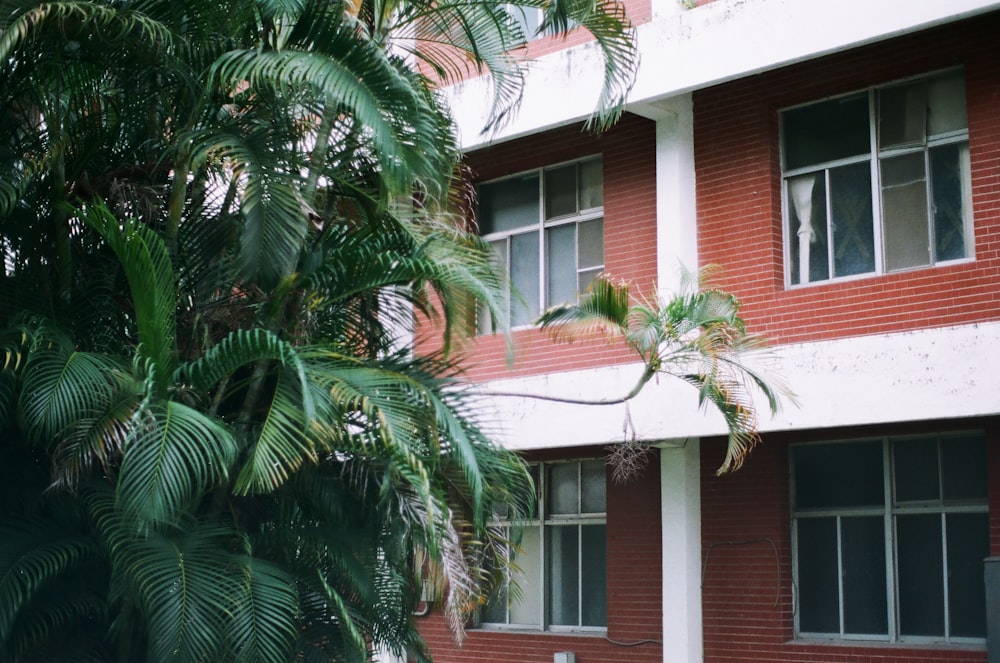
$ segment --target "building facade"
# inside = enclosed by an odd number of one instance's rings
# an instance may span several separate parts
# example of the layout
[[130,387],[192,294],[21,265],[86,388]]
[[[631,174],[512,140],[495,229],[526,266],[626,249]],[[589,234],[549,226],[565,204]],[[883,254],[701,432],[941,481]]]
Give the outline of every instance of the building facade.
[[[721,265],[720,284],[739,298],[750,330],[770,338],[774,351],[767,366],[789,382],[799,402],[760,422],[762,441],[739,472],[716,477],[726,449],[722,418],[698,409],[696,392],[681,381],[653,383],[629,406],[583,406],[498,395],[494,400],[506,444],[523,452],[536,473],[541,498],[518,558],[520,594],[494,596],[458,646],[434,612],[420,619],[436,661],[885,661],[985,661],[1000,654],[986,646],[1000,616],[987,608],[984,559],[1000,553],[1000,254],[1000,3],[968,0],[815,3],[789,0],[629,1],[643,62],[626,114],[615,128],[597,137],[581,129],[596,100],[595,49],[582,38],[537,40],[521,113],[497,136],[484,137],[481,81],[471,80],[450,91],[470,166],[480,184],[479,228],[505,263],[524,299],[512,299],[513,364],[502,339],[485,333],[471,341],[472,377],[494,392],[600,399],[625,394],[643,368],[626,351],[595,339],[563,344],[527,324],[540,310],[575,293],[600,271],[630,282],[638,292],[673,291],[680,266]],[[652,446],[645,468],[627,483],[613,481],[606,463],[609,447],[634,436]]]

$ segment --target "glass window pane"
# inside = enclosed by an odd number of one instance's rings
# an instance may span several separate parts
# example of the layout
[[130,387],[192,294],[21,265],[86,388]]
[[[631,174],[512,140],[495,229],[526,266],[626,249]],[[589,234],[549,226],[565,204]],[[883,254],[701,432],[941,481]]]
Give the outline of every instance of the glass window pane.
[[799,626],[802,633],[840,633],[839,615],[838,562],[836,518],[803,518],[797,521],[797,541],[799,612]]
[[582,295],[586,293],[595,279],[603,272],[603,268],[599,268],[593,270],[583,271],[579,272],[577,277],[578,289],[578,293]]
[[885,539],[884,522],[882,517],[856,517],[841,519],[842,539],[842,571],[844,602],[844,632],[855,634],[875,634],[884,635],[888,633],[888,608],[886,592]]
[[578,463],[561,463],[551,465],[548,470],[548,499],[547,510],[548,514],[579,514]]
[[478,221],[480,234],[487,235],[496,232],[507,231],[530,225],[539,223],[538,174],[534,173],[497,182],[481,185],[479,192],[479,210]]
[[984,502],[987,498],[987,484],[986,455],[984,438],[979,434],[965,437],[946,437],[941,442],[944,500],[950,502],[971,500]]
[[546,219],[577,213],[577,168],[576,164],[545,170],[545,215]]
[[938,446],[936,438],[925,438],[921,439],[894,440],[892,445],[896,503],[916,501],[936,501],[940,499],[938,463]]
[[581,513],[606,513],[606,486],[604,462],[599,460],[581,462],[582,493],[581,498]]
[[789,178],[786,184],[786,195],[788,199],[790,261],[791,282],[795,284],[822,281],[830,277],[829,267],[826,184],[825,171]]
[[826,101],[782,113],[783,132],[784,168],[790,170],[831,161],[838,159],[870,153],[869,108],[867,92]]
[[794,506],[798,509],[862,506],[880,506],[884,504],[882,443],[878,441],[865,441],[848,443],[805,445],[792,447],[795,485]]
[[546,288],[547,306],[575,302],[577,297],[576,234],[576,224],[568,224],[546,229]]
[[[506,275],[508,271],[507,258],[507,252],[508,240],[505,238],[488,243],[493,251],[492,260],[494,265],[498,268]],[[487,307],[481,304],[477,310],[477,332],[481,334],[492,332],[493,324],[492,316]],[[507,299],[507,305],[509,306],[510,293],[508,288],[504,293]]]
[[542,597],[540,589],[542,585],[542,562],[540,530],[538,526],[524,528],[520,548],[514,559],[515,571],[512,576],[517,588],[510,592],[512,596],[510,608],[510,623],[526,625],[540,625],[542,620]]
[[963,143],[943,146],[934,148],[929,151],[931,177],[932,199],[934,213],[935,257],[937,261],[959,259],[967,257],[966,240],[966,226],[965,222],[967,205],[963,172],[966,172],[967,145]]
[[946,515],[948,563],[948,599],[951,636],[982,638],[986,636],[986,615],[984,577],[984,559],[989,556],[989,521],[987,513],[965,513]]
[[583,210],[601,207],[603,203],[602,159],[594,159],[579,163],[580,191],[580,209]]
[[842,276],[873,272],[875,268],[875,258],[870,165],[866,162],[831,170],[829,175],[834,247],[834,276]]
[[586,525],[581,527],[582,587],[581,607],[582,611],[582,626],[607,626],[606,545],[606,525]]
[[960,72],[952,72],[928,81],[928,130],[931,135],[965,129],[968,127],[964,75]]
[[[487,600],[481,611],[480,616],[481,621],[485,623],[506,623],[507,618],[508,584],[504,581],[499,581],[500,583],[493,591]],[[488,561],[484,561],[484,571],[486,575],[491,575],[495,569],[494,565]]]
[[881,149],[911,145],[924,145],[926,141],[925,131],[927,123],[927,107],[925,81],[918,82],[884,88],[879,93],[879,144]]
[[604,261],[603,240],[603,219],[596,219],[589,221],[577,224],[578,234],[578,269],[583,270],[603,266]]
[[579,563],[578,526],[555,526],[548,528],[550,545],[548,571],[550,594],[550,620],[553,625],[579,625]]
[[511,325],[515,326],[531,324],[540,312],[539,289],[539,262],[538,231],[510,236],[510,274],[515,293],[512,297],[511,310]]
[[897,516],[897,540],[899,620],[900,632],[902,636],[944,636],[943,546],[940,514]]
[[927,185],[925,171],[924,156],[922,152],[881,160],[883,220],[886,266],[889,271],[930,264],[930,248],[927,203]]

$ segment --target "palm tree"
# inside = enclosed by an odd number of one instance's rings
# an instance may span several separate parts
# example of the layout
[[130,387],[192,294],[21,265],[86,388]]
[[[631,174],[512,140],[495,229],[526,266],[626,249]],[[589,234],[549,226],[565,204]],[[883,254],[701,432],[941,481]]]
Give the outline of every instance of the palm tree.
[[[526,39],[499,3],[483,0],[450,3],[299,0],[68,0],[64,3],[0,0],[0,230],[4,267],[0,280],[0,427],[0,658],[6,661],[365,661],[374,647],[426,656],[411,616],[429,571],[448,580],[447,609],[458,634],[469,606],[490,589],[506,544],[488,522],[496,506],[527,514],[533,492],[521,460],[490,442],[490,428],[452,355],[412,357],[400,332],[412,311],[440,320],[446,340],[460,328],[469,301],[482,301],[499,315],[503,292],[484,244],[451,220],[464,198],[453,129],[434,87],[473,72],[489,72],[496,85],[493,128],[516,108],[523,65],[511,55]],[[607,55],[606,104],[596,123],[612,120],[634,71],[634,55],[619,4],[544,3],[554,29],[591,29]]]
[[[740,313],[740,303],[732,294],[711,286],[710,279],[718,267],[710,264],[695,274],[682,269],[679,291],[668,298],[659,297],[633,300],[628,283],[617,283],[604,276],[596,278],[580,302],[556,306],[544,312],[539,321],[558,340],[569,340],[594,334],[625,343],[643,362],[643,371],[629,393],[596,401],[550,397],[541,398],[590,405],[605,405],[627,403],[637,396],[650,381],[662,375],[683,380],[697,389],[699,406],[711,406],[723,416],[728,432],[728,443],[725,458],[716,473],[722,474],[739,469],[750,452],[759,441],[755,395],[761,395],[772,414],[778,411],[782,397],[794,403],[796,397],[777,376],[766,374],[752,365],[751,356],[766,350],[766,339],[748,332]],[[626,440],[611,456],[615,478],[627,479],[645,450],[641,442]]]

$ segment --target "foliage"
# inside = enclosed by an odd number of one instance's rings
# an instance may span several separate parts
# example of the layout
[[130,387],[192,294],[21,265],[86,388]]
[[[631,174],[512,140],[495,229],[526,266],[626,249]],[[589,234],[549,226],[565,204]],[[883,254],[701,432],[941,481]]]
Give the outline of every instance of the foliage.
[[[472,73],[488,73],[495,86],[493,129],[516,108],[524,69],[513,55],[526,38],[493,0],[344,2],[320,0],[0,0],[0,245],[5,263],[0,280],[0,504],[0,659],[7,661],[365,661],[374,647],[426,656],[412,619],[425,571],[447,579],[451,623],[459,633],[466,609],[490,585],[483,568],[497,568],[498,533],[486,526],[497,502],[523,514],[530,508],[531,483],[519,459],[493,444],[475,396],[456,382],[459,368],[448,354],[412,358],[400,331],[413,310],[440,320],[448,337],[474,298],[499,312],[503,291],[485,245],[452,224],[449,212],[461,198],[453,126],[434,88]],[[614,119],[634,72],[634,50],[618,3],[533,2],[557,28],[591,29],[608,59],[602,124]]]
[[[734,296],[720,289],[704,286],[706,279],[715,268],[708,265],[698,274],[682,273],[682,289],[668,300],[632,301],[628,284],[616,283],[605,277],[599,277],[579,303],[554,307],[543,314],[539,322],[559,339],[570,339],[596,331],[610,338],[622,339],[642,360],[645,370],[631,391],[623,397],[601,403],[626,403],[639,394],[649,381],[661,374],[679,378],[697,388],[700,407],[713,406],[724,418],[729,434],[726,456],[717,473],[721,474],[738,469],[759,439],[757,432],[757,411],[753,398],[754,393],[762,395],[772,413],[777,412],[781,395],[794,401],[794,397],[778,379],[755,369],[748,358],[767,347],[763,338],[749,333],[739,313],[740,304]],[[627,440],[610,455],[617,475],[626,475],[643,467],[645,450],[641,443]]]

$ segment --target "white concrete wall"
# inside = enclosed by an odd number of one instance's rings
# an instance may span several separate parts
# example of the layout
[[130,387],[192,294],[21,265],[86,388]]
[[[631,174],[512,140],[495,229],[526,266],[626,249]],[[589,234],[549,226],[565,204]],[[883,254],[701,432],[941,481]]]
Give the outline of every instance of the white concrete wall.
[[[637,36],[641,59],[640,73],[630,96],[631,110],[645,115],[646,104],[706,86],[957,19],[1000,8],[1000,2],[981,0],[721,0],[693,9],[679,9],[679,0],[653,0],[654,20],[638,27]],[[463,147],[470,150],[492,140],[504,140],[575,122],[590,115],[597,103],[602,64],[593,42],[538,58],[527,77],[523,104],[515,118],[495,136],[482,136],[489,95],[479,78],[446,90],[459,128]]]
[[[982,416],[1000,414],[1000,322],[977,324],[782,346],[758,361],[783,378],[797,394],[799,406],[788,405],[773,419],[763,410],[760,425],[762,431],[788,430]],[[634,432],[639,438],[652,441],[725,434],[724,422],[718,413],[698,410],[696,390],[680,380],[665,377],[651,384],[630,405],[588,406],[561,404],[527,398],[496,398],[492,402],[502,423],[501,441],[512,448],[524,450],[617,442]],[[639,363],[491,382],[485,385],[487,390],[595,399],[622,396],[632,387],[643,369]]]

